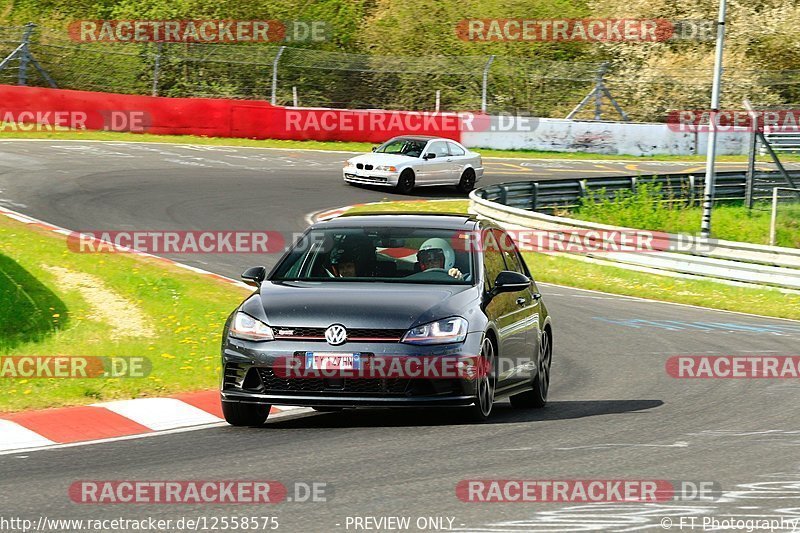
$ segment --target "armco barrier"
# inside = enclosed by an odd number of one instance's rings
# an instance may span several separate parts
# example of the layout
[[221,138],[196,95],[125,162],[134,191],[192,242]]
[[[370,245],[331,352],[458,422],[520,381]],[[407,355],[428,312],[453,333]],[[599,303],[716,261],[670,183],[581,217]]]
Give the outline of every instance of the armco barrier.
[[[579,255],[599,260],[612,262],[633,270],[705,277],[711,279],[773,286],[795,290],[800,289],[800,249],[760,245],[730,241],[714,240],[708,241],[692,236],[668,235],[669,243],[679,243],[685,253],[665,252],[631,253],[627,252],[593,252]],[[534,194],[542,192],[540,187],[547,185],[559,193],[549,195],[573,206],[582,190],[612,180],[627,180],[630,184],[630,178],[590,178],[586,180],[559,180],[544,182],[511,182],[474,190],[470,195],[470,211],[495,220],[509,228],[518,227],[567,232],[571,230],[632,231],[632,229],[567,218],[534,211],[532,206],[537,204]],[[735,197],[739,194],[737,187],[724,182],[718,192]],[[778,180],[778,176],[762,176],[762,179]],[[674,180],[689,175],[673,175]],[[539,198],[545,205],[554,206]]]
[[[412,133],[441,136],[460,141],[460,127],[455,114],[371,110],[355,111],[331,109],[289,108],[274,106],[265,101],[189,98],[170,98],[4,85],[0,85],[0,118],[10,115],[17,116],[23,112],[33,113],[78,112],[86,113],[86,128],[94,130],[110,129],[105,120],[108,112],[141,112],[145,116],[146,128],[145,133],[264,139],[382,142],[393,136]],[[383,120],[384,127],[374,129],[354,127],[356,115],[362,115],[362,123],[375,123],[390,115],[396,120]],[[316,123],[319,127],[303,127]],[[414,131],[407,129],[410,124]]]
[[[702,199],[705,181],[704,175],[687,173],[668,174],[643,176],[603,177],[579,179],[564,179],[541,181],[527,181],[509,182],[485,187],[477,190],[479,197],[505,205],[533,211],[550,212],[556,209],[576,206],[581,198],[589,194],[602,192],[612,198],[620,191],[630,191],[645,183],[660,186],[660,194],[665,200],[681,202],[698,201]],[[715,197],[716,201],[744,200],[746,193],[746,171],[716,172],[715,187]],[[753,199],[771,199],[773,187],[787,185],[780,173],[771,171],[757,171],[754,176]],[[787,171],[791,177],[800,179],[800,171]],[[792,197],[794,193],[782,192],[780,197]]]

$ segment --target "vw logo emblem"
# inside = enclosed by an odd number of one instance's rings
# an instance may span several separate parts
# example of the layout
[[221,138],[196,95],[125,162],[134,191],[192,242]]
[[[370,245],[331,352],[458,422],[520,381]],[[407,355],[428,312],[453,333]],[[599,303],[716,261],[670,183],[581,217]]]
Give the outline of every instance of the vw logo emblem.
[[332,345],[340,345],[344,343],[347,338],[347,334],[346,330],[344,326],[338,324],[334,324],[329,327],[325,332],[325,337],[327,342]]

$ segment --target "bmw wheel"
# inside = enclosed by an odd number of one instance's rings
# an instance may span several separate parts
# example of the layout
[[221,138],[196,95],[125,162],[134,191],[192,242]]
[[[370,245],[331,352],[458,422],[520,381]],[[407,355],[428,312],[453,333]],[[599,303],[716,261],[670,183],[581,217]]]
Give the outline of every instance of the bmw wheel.
[[456,187],[459,192],[464,193],[468,193],[474,189],[475,183],[476,178],[474,169],[468,167],[463,173],[460,179],[459,183]]
[[396,187],[397,192],[403,194],[407,194],[411,192],[414,187],[415,182],[415,178],[414,173],[411,169],[405,169],[401,174],[399,178],[398,183]]

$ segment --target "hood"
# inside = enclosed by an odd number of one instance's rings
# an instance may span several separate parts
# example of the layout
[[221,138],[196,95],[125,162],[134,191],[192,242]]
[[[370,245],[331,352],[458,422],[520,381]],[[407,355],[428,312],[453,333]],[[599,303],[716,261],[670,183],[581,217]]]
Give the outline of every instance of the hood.
[[466,309],[476,309],[470,303],[479,296],[476,287],[468,285],[441,285],[335,282],[275,282],[265,281],[259,293],[255,293],[241,308],[271,326],[302,327],[326,327],[337,322],[349,328],[405,329],[427,322],[451,316],[465,316]]
[[368,153],[348,159],[355,164],[359,163],[376,165],[389,165],[396,166],[416,162],[420,159],[402,155],[377,153]]

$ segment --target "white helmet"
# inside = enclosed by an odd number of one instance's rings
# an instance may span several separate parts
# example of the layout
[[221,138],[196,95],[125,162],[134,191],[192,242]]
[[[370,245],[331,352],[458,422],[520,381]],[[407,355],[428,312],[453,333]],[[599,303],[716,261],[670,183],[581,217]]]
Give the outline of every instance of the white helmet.
[[444,255],[445,260],[444,263],[444,270],[449,270],[455,266],[455,253],[453,248],[444,238],[430,238],[423,243],[420,248],[420,251],[428,249],[441,249]]

